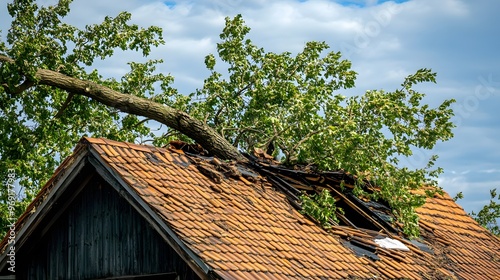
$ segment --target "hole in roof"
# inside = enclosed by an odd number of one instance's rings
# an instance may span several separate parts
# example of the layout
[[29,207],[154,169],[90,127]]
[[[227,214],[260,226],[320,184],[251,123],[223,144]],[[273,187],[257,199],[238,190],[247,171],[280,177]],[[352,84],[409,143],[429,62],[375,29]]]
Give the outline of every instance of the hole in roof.
[[376,248],[372,246],[353,240],[349,241],[341,240],[341,242],[345,247],[349,248],[358,256],[362,257],[364,256],[369,258],[375,261],[380,260],[380,259],[376,253]]

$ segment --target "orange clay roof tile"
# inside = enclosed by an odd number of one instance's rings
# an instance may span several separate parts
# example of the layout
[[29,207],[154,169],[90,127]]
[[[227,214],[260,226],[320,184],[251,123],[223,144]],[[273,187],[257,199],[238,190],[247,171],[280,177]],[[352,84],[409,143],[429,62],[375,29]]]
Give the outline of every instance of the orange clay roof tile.
[[167,161],[169,162],[173,162],[174,160],[174,156],[168,151],[164,151],[164,153],[162,153],[162,154]]
[[108,148],[107,145],[101,145],[99,146],[102,151],[104,151],[105,154],[103,155],[109,156],[107,157],[112,156],[112,154]]

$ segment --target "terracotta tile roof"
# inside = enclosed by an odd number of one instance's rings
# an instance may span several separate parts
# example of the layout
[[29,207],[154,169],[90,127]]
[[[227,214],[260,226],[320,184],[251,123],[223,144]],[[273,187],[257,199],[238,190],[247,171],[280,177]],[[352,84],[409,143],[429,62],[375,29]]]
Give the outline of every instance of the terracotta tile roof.
[[478,223],[469,217],[461,207],[454,202],[448,194],[430,200],[417,210],[420,217],[420,224],[425,239],[432,244],[440,262],[446,264],[461,275],[465,279],[500,279],[500,272],[499,268],[500,262],[500,255],[499,238],[492,238],[491,234],[480,227]]
[[[78,146],[86,146],[117,174],[163,219],[187,246],[218,275],[225,279],[343,279],[351,277],[355,279],[441,279],[500,279],[500,239],[490,234],[466,214],[447,194],[428,199],[426,204],[418,210],[423,237],[418,245],[393,234],[352,228],[345,226],[333,226],[330,231],[325,231],[295,209],[285,194],[260,175],[238,174],[224,177],[217,183],[217,178],[209,179],[211,170],[202,170],[202,166],[211,159],[184,154],[182,151],[118,142],[104,139],[84,138]],[[375,236],[396,238],[408,247],[408,251],[382,248],[373,241]]]

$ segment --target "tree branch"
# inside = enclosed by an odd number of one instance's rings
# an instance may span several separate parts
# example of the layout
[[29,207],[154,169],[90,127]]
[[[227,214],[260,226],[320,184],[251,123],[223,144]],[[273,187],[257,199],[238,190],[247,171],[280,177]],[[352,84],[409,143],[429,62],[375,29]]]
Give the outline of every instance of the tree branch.
[[[28,79],[26,79],[23,83],[17,86],[13,89],[8,86],[8,84],[2,84],[2,86],[6,92],[14,96],[20,94],[34,85],[34,82]],[[6,56],[2,55],[0,55],[0,62],[9,63],[14,63],[14,60]]]
[[[35,75],[36,83],[51,86],[64,90],[70,93],[86,96],[105,105],[112,107],[124,112],[141,116],[155,120],[183,133],[184,134],[194,140],[214,155],[223,159],[246,161],[246,158],[242,156],[236,148],[213,129],[197,119],[184,112],[162,104],[143,98],[118,92],[107,87],[88,81],[77,79],[51,70],[43,69],[38,69]],[[11,63],[15,62],[11,58],[0,55],[0,61]]]
[[55,118],[60,118],[62,115],[64,111],[68,106],[72,99],[73,99],[74,95],[73,93],[69,93],[68,96],[63,104],[54,117]]
[[[219,124],[219,117],[223,110],[227,108],[226,104],[222,104],[221,106],[214,116],[214,124],[216,128]],[[252,84],[250,83],[236,92],[235,92],[231,98],[232,99],[233,99],[240,95],[246,90],[250,88]]]
[[[314,135],[315,135],[324,131],[328,129],[329,128],[323,128],[318,130],[312,131],[310,132],[306,135],[292,147],[290,148],[288,152],[289,156],[293,155],[293,154],[297,148]],[[289,161],[289,157],[285,160],[288,162]]]
[[133,128],[135,128],[146,122],[151,120],[150,118],[146,118],[142,120],[138,122],[138,123],[133,126]]
[[235,128],[227,127],[221,129],[221,135],[224,136],[224,131],[229,130],[238,130],[239,133],[238,134],[233,142],[232,146],[236,147],[238,142],[239,142],[243,134],[250,131],[258,133],[261,132],[254,127],[247,127],[242,129],[240,128]]
[[[28,79],[26,79],[23,83],[17,86],[12,89],[6,84],[2,84],[2,86],[6,92],[15,96],[23,92],[28,89],[34,85],[34,82]],[[0,54],[0,62],[7,63],[15,63],[15,61],[11,58],[7,56],[3,55]]]
[[0,62],[15,63],[15,61],[11,58],[7,56],[3,55],[0,54]]

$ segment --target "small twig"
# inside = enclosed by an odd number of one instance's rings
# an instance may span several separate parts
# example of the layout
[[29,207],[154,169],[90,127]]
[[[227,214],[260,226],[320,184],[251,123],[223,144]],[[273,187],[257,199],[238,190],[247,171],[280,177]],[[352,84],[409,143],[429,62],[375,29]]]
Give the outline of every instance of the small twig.
[[244,91],[249,89],[252,85],[252,83],[250,83],[248,84],[236,92],[233,96],[233,98],[235,98],[239,95],[241,95]]
[[286,129],[278,133],[275,126],[273,124],[273,127],[274,135],[268,139],[264,145],[263,144],[262,149],[267,151],[270,144],[278,138],[280,134],[283,133]]
[[142,144],[147,144],[145,143],[151,142],[151,143],[155,140],[153,139],[148,139],[144,140],[140,139],[142,140],[139,142],[142,146]]
[[283,153],[285,154],[285,165],[288,161],[289,163],[290,153],[288,152],[288,148],[279,141],[278,140],[284,141],[279,137],[277,137],[276,142],[275,142]]
[[236,147],[238,142],[239,142],[244,133],[249,132],[254,132],[259,133],[260,131],[256,129],[254,128],[256,127],[248,127],[246,128],[241,129],[239,128],[223,128],[221,132],[222,135],[224,135],[224,130],[239,130],[239,132],[234,141],[233,142],[233,146],[235,146]]
[[204,123],[206,126],[209,117],[209,113],[207,113],[204,119]]
[[63,104],[54,117],[55,118],[60,118],[62,115],[65,109],[68,107],[74,96],[74,93],[69,93],[68,96]]
[[289,153],[290,155],[294,153],[296,149],[306,141],[311,138],[311,137],[324,131],[328,129],[329,128],[325,128],[314,131],[311,131],[295,144],[289,151]]
[[[174,130],[169,130],[168,132],[164,133],[162,133],[164,134],[157,139],[160,139],[165,138],[165,139],[179,133],[178,131]],[[168,142],[167,144],[162,146],[162,148],[164,148],[168,146],[169,144]]]
[[[220,107],[218,111],[216,113],[214,117],[214,124],[216,128],[219,124],[219,116],[225,108],[226,107],[225,104],[224,105]],[[207,117],[208,119],[208,116]]]
[[28,79],[18,86],[14,87],[13,91],[7,84],[2,84],[3,87],[5,91],[13,96],[17,95],[23,92],[33,86],[34,84],[35,83]]
[[[214,125],[217,127],[219,124],[219,117],[223,110],[227,108],[227,106],[224,102],[216,113],[214,117]],[[235,92],[231,98],[233,99],[240,95],[246,90],[250,88],[252,84],[250,83],[236,92]]]
[[140,125],[148,121],[153,120],[149,118],[146,118],[142,120],[133,126],[132,128],[135,128]]
[[276,126],[273,125],[273,127],[274,135],[267,140],[264,146],[262,146],[262,148],[267,150],[269,144],[277,139],[284,133],[288,130],[292,128],[294,126],[290,126],[292,125],[286,127],[282,130],[281,131],[277,131]]

